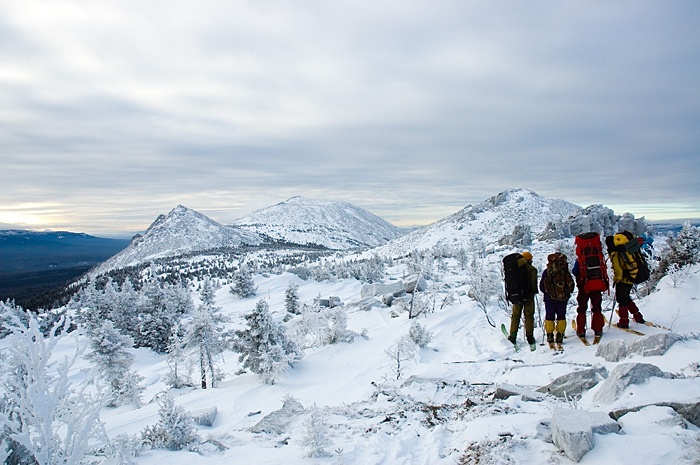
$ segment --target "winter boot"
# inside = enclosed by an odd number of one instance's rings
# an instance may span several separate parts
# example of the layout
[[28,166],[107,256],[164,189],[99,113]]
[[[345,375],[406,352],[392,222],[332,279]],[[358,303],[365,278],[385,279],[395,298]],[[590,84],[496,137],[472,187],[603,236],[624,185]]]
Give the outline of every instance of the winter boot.
[[545,320],[544,325],[545,330],[548,344],[549,343],[553,343],[554,341],[554,331],[555,325],[553,320]]
[[580,336],[585,336],[586,328],[586,312],[578,312],[577,314],[576,321],[577,335]]
[[605,320],[601,311],[593,311],[591,319],[591,328],[596,335],[601,335],[605,322]]
[[507,339],[514,345],[516,344],[516,338],[517,334],[513,334],[511,333],[508,337]]
[[566,320],[558,320],[557,323],[556,328],[557,332],[556,337],[556,342],[560,344],[563,343],[564,334],[566,329]]
[[630,312],[633,316],[634,320],[638,323],[643,324],[645,323],[643,316],[636,305],[631,299],[628,304]]
[[626,305],[620,305],[618,312],[619,316],[619,320],[616,326],[624,329],[629,328],[629,323],[628,306]]

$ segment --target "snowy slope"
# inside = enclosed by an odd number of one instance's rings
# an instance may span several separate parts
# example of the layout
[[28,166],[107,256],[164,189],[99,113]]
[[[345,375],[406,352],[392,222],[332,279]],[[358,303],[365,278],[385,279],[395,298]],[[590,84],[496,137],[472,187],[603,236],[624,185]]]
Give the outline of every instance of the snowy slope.
[[[299,298],[305,303],[320,295],[339,295],[348,310],[348,328],[358,332],[368,329],[368,338],[307,350],[304,359],[272,385],[263,384],[257,374],[238,374],[240,367],[236,354],[227,353],[220,363],[228,376],[217,389],[176,390],[177,404],[190,411],[217,408],[218,414],[213,427],[199,427],[200,436],[218,441],[227,448],[221,452],[205,447],[198,453],[185,451],[147,450],[133,461],[138,464],[245,464],[268,465],[338,464],[351,465],[407,464],[454,465],[464,456],[471,457],[463,463],[530,465],[534,463],[574,464],[549,441],[546,428],[556,407],[571,408],[575,403],[548,396],[536,403],[517,396],[503,400],[493,399],[497,385],[507,383],[535,389],[562,375],[593,366],[613,370],[618,364],[596,356],[596,347],[584,347],[568,328],[565,353],[556,356],[542,345],[534,352],[515,352],[498,330],[488,325],[482,311],[461,293],[466,292],[463,273],[452,260],[436,296],[439,302],[448,291],[462,296],[454,303],[416,320],[434,334],[432,342],[405,364],[405,374],[397,380],[385,351],[401,336],[407,334],[411,323],[404,312],[393,318],[390,309],[377,307],[365,312],[351,305],[359,299],[361,284],[353,279],[322,283],[303,281],[292,275],[255,276],[258,294],[267,300],[276,319],[281,322],[284,312],[284,292],[290,280],[300,285]],[[664,278],[657,293],[638,302],[646,317],[690,337],[673,345],[665,355],[649,357],[633,356],[623,361],[649,363],[676,375],[675,379],[654,378],[646,383],[631,385],[613,405],[597,405],[592,399],[600,384],[576,400],[577,409],[605,412],[664,401],[698,401],[699,372],[697,366],[700,341],[692,334],[700,332],[700,313],[697,302],[700,285],[700,267],[695,266],[676,287]],[[623,416],[619,422],[623,429],[617,434],[595,435],[593,449],[580,460],[582,465],[623,464],[694,463],[683,457],[698,450],[692,447],[699,428],[682,420],[668,407],[649,406]],[[146,350],[136,350],[136,367],[145,380],[144,407],[105,409],[103,416],[110,438],[120,434],[138,435],[145,427],[158,422],[158,396],[165,388],[163,377],[169,372],[166,358]],[[330,458],[309,459],[304,441],[309,412],[314,405],[323,409]],[[270,413],[280,409],[289,396],[297,400],[307,410],[292,415],[279,433],[254,433],[249,429]],[[251,312],[258,298],[236,299],[224,288],[217,292],[217,302],[232,319],[231,328],[243,327],[243,314]],[[630,344],[640,337],[614,329],[606,330],[603,343]],[[495,305],[488,310],[498,323],[507,321],[507,315]],[[389,277],[398,278],[405,272],[401,265],[389,270]],[[638,327],[647,334],[660,334],[662,329]]]
[[98,267],[94,272],[98,274],[105,271],[122,268],[155,259],[170,256],[224,247],[237,247],[243,245],[257,245],[262,243],[263,239],[254,233],[234,227],[226,226],[220,224],[202,214],[179,204],[166,215],[160,215],[150,226],[143,235],[136,236],[126,249],[111,258]]
[[[303,280],[290,272],[254,274],[257,296],[243,299],[233,296],[226,285],[216,292],[216,303],[230,319],[226,329],[240,329],[260,298],[267,301],[276,322],[286,321],[285,292],[290,282],[297,284],[301,304],[312,304],[316,299],[336,296],[342,301],[350,331],[367,334],[352,341],[307,349],[303,359],[269,386],[258,375],[241,370],[238,354],[228,351],[217,362],[227,376],[216,389],[182,389],[173,391],[177,404],[192,412],[216,407],[218,414],[212,427],[198,427],[199,436],[225,446],[221,451],[206,443],[199,452],[146,450],[132,461],[137,464],[292,464],[398,464],[452,465],[469,463],[522,465],[537,463],[573,465],[552,442],[549,426],[555,407],[607,413],[623,409],[632,410],[619,418],[620,433],[594,435],[594,448],[581,459],[582,465],[623,464],[693,463],[700,452],[700,430],[662,402],[699,403],[700,265],[661,280],[655,293],[636,300],[646,319],[668,327],[683,337],[662,355],[634,355],[612,363],[578,341],[569,326],[563,354],[555,354],[543,345],[516,353],[497,328],[510,318],[494,295],[485,310],[497,326],[490,326],[483,310],[469,297],[470,267],[463,267],[451,257],[434,274],[423,297],[434,299],[433,311],[410,321],[405,310],[376,303],[368,309],[361,304],[363,284],[355,279]],[[479,237],[489,246],[524,222],[536,233],[552,218],[565,218],[579,207],[562,201],[544,199],[529,190],[509,190],[477,206],[467,208],[424,229],[382,247],[399,251],[448,241],[462,244]],[[518,395],[502,400],[493,396],[503,383],[534,391],[561,376],[595,366],[611,372],[624,362],[650,363],[669,375],[626,387],[612,404],[602,404],[594,398],[603,383],[567,400],[544,394],[536,403]],[[102,419],[111,438],[124,433],[135,437],[158,420],[159,398],[166,389],[165,378],[170,370],[166,356],[138,348],[134,368],[144,379],[143,407],[104,409]],[[182,234],[216,238],[222,226],[179,206],[171,219],[161,217],[148,231],[165,231],[170,238]],[[431,342],[403,364],[403,371],[398,379],[387,352],[416,320],[434,335]],[[312,407],[322,408],[330,457],[310,459],[304,441]],[[250,429],[292,397],[305,408],[289,416],[279,432],[256,433]],[[645,337],[606,327],[601,346],[629,346]],[[410,275],[408,260],[394,260],[385,273],[384,282],[393,283]],[[554,242],[537,241],[532,248],[536,266],[542,271],[543,259],[553,250]],[[504,249],[485,257],[482,271],[497,275]],[[58,360],[72,353],[77,342],[66,338],[53,356]],[[663,335],[667,330],[632,324],[648,336]],[[603,309],[610,318],[613,297],[604,293]],[[80,379],[90,364],[83,360],[71,378]],[[577,314],[572,296],[567,315],[569,321]],[[541,342],[542,332],[538,326],[534,335]],[[196,282],[190,287],[196,300]],[[537,308],[544,313],[540,299]]]
[[386,243],[403,235],[401,230],[366,210],[346,202],[316,200],[299,197],[293,197],[288,200],[269,207],[258,210],[235,222],[236,226],[276,240],[301,244],[316,244],[332,249],[347,249],[359,247],[375,247]]
[[500,193],[475,206],[468,206],[452,215],[411,233],[377,250],[395,257],[415,249],[428,249],[437,244],[457,244],[467,247],[471,241],[477,239],[486,244],[497,244],[500,239],[513,233],[515,226],[529,226],[533,236],[543,231],[549,222],[562,222],[575,213],[581,211],[581,207],[563,200],[545,198],[530,190],[524,189],[511,189]]

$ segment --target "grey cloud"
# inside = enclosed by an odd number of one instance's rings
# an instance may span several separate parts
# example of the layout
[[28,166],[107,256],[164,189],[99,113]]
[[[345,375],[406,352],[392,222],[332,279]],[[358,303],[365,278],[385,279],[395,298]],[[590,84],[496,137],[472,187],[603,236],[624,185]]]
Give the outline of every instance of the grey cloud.
[[388,219],[405,223],[429,222],[510,187],[524,187],[579,203],[614,203],[626,198],[645,199],[648,205],[666,201],[671,209],[683,202],[700,212],[698,183],[700,135],[700,32],[696,26],[700,8],[694,1],[665,5],[654,2],[581,3],[509,2],[429,4],[422,2],[203,2],[115,2],[46,4],[30,0],[0,6],[0,37],[5,45],[0,52],[0,135],[2,167],[11,172],[0,188],[5,203],[56,201],[76,223],[95,226],[112,212],[128,225],[142,224],[180,203],[222,216],[216,220],[230,221],[253,210],[295,195],[352,201]]

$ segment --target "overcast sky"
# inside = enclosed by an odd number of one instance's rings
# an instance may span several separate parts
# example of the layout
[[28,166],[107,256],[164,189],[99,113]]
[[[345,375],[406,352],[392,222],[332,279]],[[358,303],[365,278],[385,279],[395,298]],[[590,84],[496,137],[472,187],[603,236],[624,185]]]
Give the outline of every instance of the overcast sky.
[[696,1],[371,1],[99,0],[0,0],[0,228],[60,229],[104,235],[128,235],[143,230],[160,214],[182,204],[225,224],[254,211],[295,196],[351,202],[399,226],[428,224],[509,188],[521,187],[586,206],[595,202],[652,219],[700,217],[700,3]]

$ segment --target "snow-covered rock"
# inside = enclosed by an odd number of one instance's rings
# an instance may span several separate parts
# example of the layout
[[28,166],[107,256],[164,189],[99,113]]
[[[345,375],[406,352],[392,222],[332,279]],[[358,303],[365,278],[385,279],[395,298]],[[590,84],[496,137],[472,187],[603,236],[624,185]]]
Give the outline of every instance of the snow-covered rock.
[[615,433],[619,431],[620,427],[617,422],[609,417],[605,412],[570,409],[556,407],[553,413],[552,420],[550,425],[554,444],[558,447],[572,460],[579,462],[594,446],[594,433],[600,434]]
[[362,286],[361,291],[361,298],[390,295],[394,297],[399,297],[407,292],[403,281],[395,281],[390,283],[373,283]]
[[574,371],[565,375],[560,376],[547,385],[536,390],[539,392],[544,392],[561,398],[570,397],[581,394],[590,389],[600,382],[600,380],[608,377],[608,370],[604,367],[593,367]]
[[671,332],[664,332],[636,339],[631,342],[623,340],[616,340],[600,344],[596,351],[596,356],[602,357],[609,362],[618,362],[632,355],[651,356],[662,355],[675,343],[683,339],[681,335]]
[[660,368],[653,364],[641,363],[625,363],[617,366],[612,370],[609,376],[603,383],[593,397],[593,401],[601,405],[609,405],[616,401],[629,385],[643,383],[652,377],[657,377],[664,378],[668,377]]
[[532,401],[539,402],[545,399],[545,395],[528,388],[518,386],[508,383],[502,383],[498,385],[494,394],[494,399],[498,399],[503,400],[513,396],[522,396],[523,401]]
[[210,407],[212,408],[202,409],[190,412],[190,413],[196,424],[203,426],[212,427],[216,418],[218,411],[217,407]]
[[288,431],[288,427],[295,418],[304,413],[305,409],[301,403],[294,399],[289,398],[284,401],[282,408],[274,411],[267,415],[250,429],[251,432],[256,433],[282,434]]

